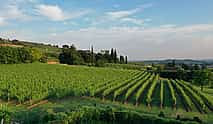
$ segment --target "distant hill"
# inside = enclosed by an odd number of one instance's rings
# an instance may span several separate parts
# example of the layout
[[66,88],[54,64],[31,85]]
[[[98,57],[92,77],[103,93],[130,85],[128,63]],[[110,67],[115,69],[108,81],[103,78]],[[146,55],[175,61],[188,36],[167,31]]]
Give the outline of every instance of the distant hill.
[[[213,59],[211,60],[199,60],[185,59],[175,59],[175,64],[176,63],[177,64],[184,64],[182,63],[189,65],[195,65],[196,64],[200,65],[204,64],[211,65],[213,64]],[[163,64],[172,63],[172,62],[174,59],[168,59],[164,60],[152,60],[138,61],[134,63],[141,63],[139,62],[146,64]]]

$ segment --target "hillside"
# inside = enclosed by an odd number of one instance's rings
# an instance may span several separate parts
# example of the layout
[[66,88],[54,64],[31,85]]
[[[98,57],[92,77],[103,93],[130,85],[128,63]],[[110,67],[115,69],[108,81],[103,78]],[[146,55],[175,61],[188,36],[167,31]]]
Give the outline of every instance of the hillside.
[[4,46],[19,47],[34,48],[38,49],[40,51],[45,54],[48,58],[49,61],[54,60],[58,61],[58,57],[61,51],[61,49],[57,46],[56,46],[49,44],[38,43],[26,41],[13,40],[9,40],[1,38],[0,39],[0,46]]

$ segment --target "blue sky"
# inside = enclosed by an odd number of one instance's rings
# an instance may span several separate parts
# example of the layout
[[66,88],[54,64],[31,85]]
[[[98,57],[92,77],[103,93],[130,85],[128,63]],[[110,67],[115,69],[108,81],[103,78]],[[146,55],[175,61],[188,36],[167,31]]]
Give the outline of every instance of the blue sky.
[[213,53],[213,14],[213,0],[153,0],[0,0],[0,37],[14,39],[35,41],[36,42],[49,43],[62,45],[63,44],[74,44],[81,49],[86,49],[93,44],[97,51],[102,49],[117,48],[121,54],[128,55],[131,60],[152,59],[177,58],[208,59],[213,57],[210,53]]

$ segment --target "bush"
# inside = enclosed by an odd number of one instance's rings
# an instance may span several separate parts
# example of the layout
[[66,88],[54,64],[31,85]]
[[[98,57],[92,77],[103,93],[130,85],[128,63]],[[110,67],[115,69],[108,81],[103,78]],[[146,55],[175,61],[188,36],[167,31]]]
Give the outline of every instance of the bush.
[[144,115],[136,112],[130,111],[117,111],[111,108],[112,107],[103,108],[91,107],[87,106],[83,106],[82,108],[69,112],[54,112],[51,110],[46,113],[47,114],[43,120],[45,120],[44,123],[50,123],[57,122],[64,123],[89,124],[97,123],[104,124],[130,124],[128,123],[135,124],[141,124],[139,123],[148,124],[196,124],[195,120],[198,120],[196,119],[190,119],[184,120],[185,122],[178,120],[163,118],[162,117],[164,117],[164,113],[162,111],[160,114],[161,117],[158,117],[149,115]]
[[64,48],[62,49],[62,53],[60,53],[59,58],[60,63],[64,64],[75,65],[79,65],[84,64],[84,60],[83,59],[74,46],[73,46],[69,48]]
[[162,111],[157,115],[160,117],[165,117],[164,113]]
[[11,113],[8,109],[6,105],[2,105],[1,103],[0,108],[0,117],[1,121],[0,119],[1,122],[3,119],[3,123],[8,124],[9,124],[9,123],[11,119]]
[[33,57],[31,53],[30,49],[23,48],[7,47],[0,47],[0,64],[12,64],[25,63],[29,63],[33,61]]
[[104,67],[105,61],[103,60],[98,60],[95,64],[96,67]]

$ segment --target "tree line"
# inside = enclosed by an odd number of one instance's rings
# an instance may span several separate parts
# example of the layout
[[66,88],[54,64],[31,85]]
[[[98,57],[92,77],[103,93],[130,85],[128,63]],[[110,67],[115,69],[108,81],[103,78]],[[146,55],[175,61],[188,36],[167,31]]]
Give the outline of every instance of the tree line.
[[74,65],[72,64],[78,65],[85,64],[95,66],[104,66],[104,63],[115,63],[126,64],[128,63],[127,56],[122,56],[118,57],[117,52],[117,50],[112,48],[109,52],[109,50],[103,50],[100,52],[96,53],[95,54],[94,49],[92,45],[90,50],[77,50],[75,46],[73,45],[69,46],[67,45],[63,45],[62,47],[62,51],[59,56],[59,59],[60,63]]
[[183,80],[188,82],[192,82],[193,84],[198,85],[199,85],[202,91],[205,85],[210,85],[208,86],[213,87],[213,73],[205,66],[207,65],[189,64],[183,64],[185,63],[180,64],[176,64],[174,59],[171,63],[164,64],[158,65],[154,65],[153,63],[152,67],[155,68],[155,72],[159,74],[160,74],[161,77],[172,79],[176,79]]
[[[105,63],[114,63],[127,64],[127,56],[122,56],[122,55],[118,57],[117,52],[117,50],[112,48],[111,50],[102,50],[102,51],[98,53],[94,52],[93,45],[90,50],[77,50],[77,48],[73,45],[69,46],[67,45],[63,45],[61,49],[61,51],[58,58],[60,62],[60,63],[64,64],[75,65],[83,65],[100,66],[104,66]],[[18,47],[4,46],[0,46],[0,64],[8,64],[27,63],[31,63],[37,61],[43,62],[47,62],[48,60],[47,61],[48,56],[39,49],[38,48],[28,47]]]
[[10,64],[27,63],[31,63],[35,61],[46,62],[46,60],[42,52],[41,52],[37,49],[33,48],[17,47],[10,47],[0,46],[0,64]]

